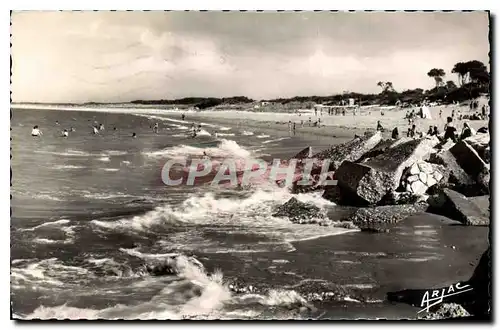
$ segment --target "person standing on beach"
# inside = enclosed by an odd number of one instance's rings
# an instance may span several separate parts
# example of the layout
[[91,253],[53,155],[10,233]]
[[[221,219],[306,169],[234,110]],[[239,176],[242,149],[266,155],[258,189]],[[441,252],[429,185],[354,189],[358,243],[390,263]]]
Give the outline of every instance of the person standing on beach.
[[440,109],[439,114],[440,119],[442,116],[442,109]]
[[456,129],[453,124],[453,118],[451,117],[447,117],[447,122],[444,127],[445,132],[444,137],[444,141],[449,140],[447,139],[452,139],[453,142],[457,142],[457,139],[455,134],[456,130]]
[[292,129],[292,124],[291,120],[289,120],[288,124],[288,128],[290,132]]
[[184,122],[185,118],[185,114],[182,114],[181,116],[181,120],[183,120]]
[[399,132],[397,128],[398,127],[395,127],[392,132],[392,136],[391,134],[392,139],[399,139]]
[[295,135],[296,128],[296,124],[294,121],[293,126],[293,132]]
[[159,126],[158,122],[157,124],[156,122],[153,128],[154,133],[158,134]]
[[310,116],[308,120],[309,122],[309,126],[313,126],[312,125],[311,117]]
[[315,115],[316,117],[317,115],[317,108],[314,109]]

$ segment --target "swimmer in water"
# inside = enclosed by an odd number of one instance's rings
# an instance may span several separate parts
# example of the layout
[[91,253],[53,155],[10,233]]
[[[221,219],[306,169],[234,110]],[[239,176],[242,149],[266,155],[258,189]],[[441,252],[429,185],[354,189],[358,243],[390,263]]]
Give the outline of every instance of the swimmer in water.
[[56,125],[60,125],[58,121],[55,122]]
[[72,126],[70,129],[71,132],[74,132],[75,130],[74,126],[73,128]]
[[138,137],[137,136],[135,132],[132,134],[133,139],[134,138]]
[[99,131],[96,126],[92,126],[93,130],[93,134],[95,135],[99,134]]
[[99,129],[100,130],[104,130],[105,129],[103,124],[100,124]]
[[114,127],[113,130],[116,131],[117,129],[118,128]]
[[155,123],[154,127],[153,128],[154,133],[156,133],[157,135],[159,127],[158,123]]
[[209,159],[209,157],[206,152],[207,151],[203,151],[203,154],[202,159]]
[[69,135],[68,130],[66,129],[64,129],[62,133],[62,137],[68,137]]
[[32,130],[31,134],[32,136],[36,136],[38,137],[42,135],[42,133],[38,126],[39,125],[35,125]]

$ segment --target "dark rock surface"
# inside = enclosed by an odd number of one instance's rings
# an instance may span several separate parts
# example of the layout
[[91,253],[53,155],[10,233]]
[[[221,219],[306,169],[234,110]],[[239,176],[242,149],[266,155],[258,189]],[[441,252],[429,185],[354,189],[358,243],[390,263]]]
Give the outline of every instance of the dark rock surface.
[[420,319],[435,320],[455,318],[465,317],[469,317],[471,315],[463,307],[457,304],[453,303],[445,303],[440,305],[439,309],[433,313],[430,313],[419,316]]
[[329,221],[327,217],[326,211],[325,211],[314,205],[302,202],[298,200],[294,197],[292,198],[282,205],[278,207],[273,215],[275,217],[288,217],[291,222],[298,223],[318,223],[325,222]]
[[316,154],[311,157],[320,160],[330,159],[330,170],[335,170],[345,161],[356,161],[378,144],[381,140],[382,136],[380,132],[371,132],[361,137],[357,137],[352,140],[342,144],[337,145]]
[[295,155],[292,159],[296,159],[300,160],[304,159],[311,158],[313,153],[312,148],[309,146],[308,146]]
[[352,221],[354,225],[361,229],[362,231],[385,232],[389,231],[390,227],[411,215],[417,213],[424,211],[427,206],[424,204],[415,204],[413,205],[408,204],[404,205],[393,205],[361,208],[357,209],[355,213],[345,220]]
[[423,159],[431,153],[432,149],[438,142],[437,138],[433,139],[428,139],[424,138],[400,144],[395,147],[390,148],[383,153],[360,164],[345,160],[335,173],[341,193],[348,195],[351,200],[358,199],[357,204],[376,204],[389,192],[397,190],[400,184],[400,180],[404,170],[416,162]]
[[479,183],[485,188],[486,192],[489,192],[489,168],[485,162],[480,156],[476,150],[465,141],[460,141],[454,145],[449,151],[455,158],[457,162],[460,166],[471,178]]
[[469,186],[475,183],[473,179],[466,173],[458,163],[452,153],[449,150],[444,152],[434,153],[430,155],[429,162],[436,164],[442,165],[446,168],[449,175],[448,183],[452,183],[457,184],[461,186]]
[[460,193],[445,187],[439,194],[429,199],[429,205],[430,203],[429,211],[434,213],[443,215],[460,222],[465,225],[472,226],[488,226],[490,221],[487,212],[478,207],[478,205]]

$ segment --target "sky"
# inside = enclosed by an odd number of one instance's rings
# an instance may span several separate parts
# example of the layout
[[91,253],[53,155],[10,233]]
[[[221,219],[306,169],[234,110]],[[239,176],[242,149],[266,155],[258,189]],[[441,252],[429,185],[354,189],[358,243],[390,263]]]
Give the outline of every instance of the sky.
[[13,12],[11,18],[12,102],[78,103],[83,102],[125,102],[137,99],[170,99],[194,96],[226,97],[242,95],[257,99],[315,95],[332,95],[346,91],[366,93],[379,93],[378,81],[391,81],[396,90],[433,87],[434,81],[426,75],[431,68],[443,68],[446,73],[445,80],[458,80],[451,72],[454,64],[461,61],[478,60],[489,66],[488,16],[486,12],[421,13],[413,12],[262,12],[60,12],[34,12]]

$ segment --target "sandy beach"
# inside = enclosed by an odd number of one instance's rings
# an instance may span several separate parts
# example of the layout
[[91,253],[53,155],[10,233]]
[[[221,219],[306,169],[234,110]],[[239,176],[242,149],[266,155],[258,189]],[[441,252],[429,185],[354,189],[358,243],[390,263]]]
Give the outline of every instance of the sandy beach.
[[[355,115],[351,112],[341,115],[329,115],[325,112],[315,115],[314,110],[303,110],[299,113],[282,113],[226,110],[216,111],[202,111],[187,115],[187,120],[193,117],[203,119],[213,119],[219,122],[236,123],[242,127],[252,127],[256,125],[261,127],[263,123],[270,128],[288,131],[288,120],[296,124],[296,133],[302,133],[331,136],[351,136],[367,130],[375,130],[378,120],[385,129],[385,135],[389,136],[393,128],[397,126],[401,137],[405,136],[409,127],[408,120],[404,118],[408,110],[399,108],[385,109],[381,107],[363,108]],[[488,120],[458,120],[459,115],[473,114],[474,111],[465,106],[442,105],[442,106],[429,107],[432,119],[416,119],[415,124],[418,132],[427,132],[429,126],[437,126],[439,131],[443,133],[443,128],[446,122],[446,117],[450,116],[455,109],[455,116],[454,123],[458,130],[462,129],[464,122],[468,122],[474,130],[488,126]],[[321,120],[321,127],[314,127],[309,125],[309,117],[313,123],[319,119]],[[441,116],[438,114],[442,111]]]

